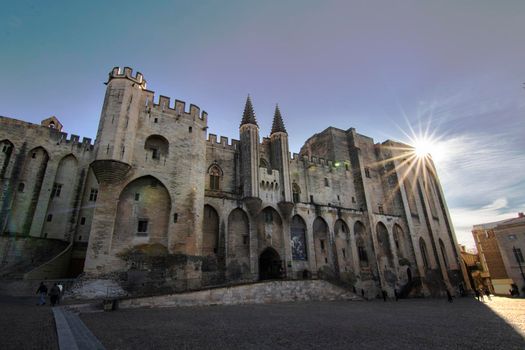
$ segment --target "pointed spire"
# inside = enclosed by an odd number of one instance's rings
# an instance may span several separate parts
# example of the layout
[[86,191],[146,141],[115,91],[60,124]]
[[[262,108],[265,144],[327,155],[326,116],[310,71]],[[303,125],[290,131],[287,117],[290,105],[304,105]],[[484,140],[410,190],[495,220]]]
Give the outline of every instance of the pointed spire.
[[258,125],[256,120],[254,111],[250,96],[251,95],[248,95],[245,106],[241,123],[241,126],[247,124],[251,124]]
[[277,103],[275,110],[273,122],[272,127],[271,134],[273,134],[277,132],[282,132],[287,133],[282,119],[281,113]]

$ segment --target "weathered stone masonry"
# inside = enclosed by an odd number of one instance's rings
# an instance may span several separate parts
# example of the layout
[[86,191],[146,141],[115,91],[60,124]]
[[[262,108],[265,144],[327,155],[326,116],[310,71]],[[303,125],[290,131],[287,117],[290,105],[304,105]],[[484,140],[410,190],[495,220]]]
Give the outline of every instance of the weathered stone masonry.
[[119,279],[129,286],[150,286],[169,289],[182,280],[190,288],[229,282],[285,277],[289,278],[320,277],[339,281],[374,296],[382,289],[392,293],[396,288],[401,294],[436,293],[457,287],[462,281],[456,241],[444,198],[432,161],[415,158],[410,147],[392,140],[376,145],[371,138],[358,134],[355,129],[343,130],[331,127],[309,138],[298,154],[290,155],[287,132],[280,110],[276,107],[271,135],[261,139],[251,99],[247,99],[239,131],[239,141],[207,133],[207,114],[196,106],[161,96],[157,100],[140,73],[133,74],[130,68],[115,68],[110,72],[95,145],[74,135],[67,139],[55,117],[45,120],[40,126],[2,117],[0,133],[1,229],[4,235],[23,237],[41,237],[66,241],[74,248],[71,271],[80,270],[85,255],[84,273],[87,277]]

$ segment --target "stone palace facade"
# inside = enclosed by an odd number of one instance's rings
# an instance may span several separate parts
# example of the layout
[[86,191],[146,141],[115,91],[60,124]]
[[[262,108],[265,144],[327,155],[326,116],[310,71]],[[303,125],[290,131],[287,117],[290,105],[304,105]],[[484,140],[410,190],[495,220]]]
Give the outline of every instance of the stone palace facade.
[[41,242],[63,242],[63,247],[52,261],[60,261],[63,274],[77,274],[83,271],[86,278],[111,278],[131,285],[170,289],[179,281],[189,281],[196,287],[226,283],[278,278],[325,278],[342,283],[374,296],[382,290],[408,295],[443,293],[444,289],[457,290],[463,282],[459,251],[444,196],[431,159],[416,158],[410,146],[391,141],[375,144],[371,138],[358,133],[352,128],[346,130],[330,127],[308,139],[298,154],[289,154],[287,131],[278,106],[275,110],[271,135],[261,139],[251,100],[247,99],[239,130],[239,141],[207,133],[207,114],[196,106],[162,96],[155,98],[154,92],[147,89],[144,77],[127,68],[113,68],[110,74],[95,142],[62,132],[60,123],[54,116],[37,125],[4,117],[0,117],[0,229],[3,235],[2,247],[5,264],[30,258],[31,250],[13,251],[14,239],[37,239]]

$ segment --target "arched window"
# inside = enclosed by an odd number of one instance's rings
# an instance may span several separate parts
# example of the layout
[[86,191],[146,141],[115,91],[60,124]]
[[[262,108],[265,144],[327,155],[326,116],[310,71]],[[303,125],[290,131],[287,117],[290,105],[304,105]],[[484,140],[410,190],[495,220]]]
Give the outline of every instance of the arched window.
[[268,163],[264,158],[260,158],[259,168],[260,167],[267,169],[269,168]]
[[300,201],[300,196],[301,190],[299,186],[295,182],[292,184],[293,202],[295,203],[299,203]]
[[222,171],[220,167],[215,164],[210,167],[208,171],[209,175],[209,189],[213,191],[219,191],[220,189],[220,179],[222,175]]
[[423,261],[423,262],[425,269],[429,269],[429,263],[427,251],[426,246],[426,244],[422,237],[419,241],[420,245],[420,248]]
[[148,158],[159,161],[162,157],[166,157],[169,151],[169,144],[168,140],[164,137],[160,135],[150,135],[146,140],[144,147],[148,153]]

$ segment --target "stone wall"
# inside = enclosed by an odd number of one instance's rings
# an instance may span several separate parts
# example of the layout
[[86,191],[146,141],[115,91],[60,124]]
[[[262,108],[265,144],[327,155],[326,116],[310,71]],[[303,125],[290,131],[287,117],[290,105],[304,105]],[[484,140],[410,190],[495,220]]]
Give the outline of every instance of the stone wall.
[[124,299],[119,302],[119,307],[124,308],[151,307],[173,307],[219,305],[254,304],[276,303],[281,302],[349,300],[357,301],[362,299],[354,294],[325,281],[315,280],[313,281],[276,281],[238,286],[212,289],[195,292],[152,297]]

